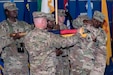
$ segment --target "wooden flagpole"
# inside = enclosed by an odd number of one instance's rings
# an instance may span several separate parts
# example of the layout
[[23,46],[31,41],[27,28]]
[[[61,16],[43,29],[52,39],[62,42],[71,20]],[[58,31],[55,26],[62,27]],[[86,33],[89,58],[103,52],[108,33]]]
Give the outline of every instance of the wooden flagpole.
[[58,0],[55,0],[55,14],[56,26],[58,23]]

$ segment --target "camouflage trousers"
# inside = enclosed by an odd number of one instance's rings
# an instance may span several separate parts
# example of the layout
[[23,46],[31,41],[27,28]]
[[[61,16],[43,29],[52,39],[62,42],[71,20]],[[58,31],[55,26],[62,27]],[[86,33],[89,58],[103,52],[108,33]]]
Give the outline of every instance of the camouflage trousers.
[[26,50],[24,50],[24,53],[19,53],[15,45],[10,45],[10,46],[5,48],[2,52],[1,56],[4,62],[3,75],[29,75],[29,70],[28,63],[29,65],[28,60],[28,55]]
[[70,67],[69,63],[68,56],[59,56],[57,57],[58,63],[56,67],[56,75],[70,75]]

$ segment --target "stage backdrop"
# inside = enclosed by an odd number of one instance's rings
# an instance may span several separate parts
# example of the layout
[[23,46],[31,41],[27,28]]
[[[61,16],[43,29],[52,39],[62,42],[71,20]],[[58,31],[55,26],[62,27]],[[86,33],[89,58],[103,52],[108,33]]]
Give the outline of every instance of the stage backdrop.
[[[78,16],[76,14],[80,13],[81,14],[86,14],[87,12],[87,8],[85,7],[87,7],[86,3],[87,5],[87,0],[68,0],[68,9],[73,19],[74,19]],[[19,10],[18,19],[20,20],[24,20],[24,0],[12,0],[12,1],[16,2],[17,6],[19,8],[18,12]],[[30,12],[30,23],[32,23],[32,13],[33,11],[37,11],[38,7],[37,8],[38,4],[37,6],[38,3],[36,2],[40,0],[28,0]],[[5,2],[10,2],[11,0],[0,0],[0,22],[4,20],[5,18],[3,6],[4,1]],[[93,6],[92,11],[93,12],[96,10],[101,10],[101,0],[91,0],[92,6]],[[107,0],[108,10],[110,24],[111,26],[112,20],[112,15],[111,17],[112,13],[112,7],[113,1],[111,0]],[[64,9],[64,0],[58,0],[58,8],[60,9]]]

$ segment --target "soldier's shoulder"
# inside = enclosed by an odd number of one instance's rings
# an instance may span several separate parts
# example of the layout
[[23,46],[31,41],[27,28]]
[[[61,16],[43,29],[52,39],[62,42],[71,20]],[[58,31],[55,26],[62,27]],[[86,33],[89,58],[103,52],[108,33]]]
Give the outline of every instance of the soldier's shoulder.
[[0,22],[0,25],[6,24],[7,22],[8,21],[4,20]]
[[8,24],[6,20],[2,20],[4,21],[0,22],[0,30],[2,28],[6,28],[6,27]]
[[100,30],[102,34],[106,35],[107,30],[102,29],[104,28],[99,28],[99,30]]
[[27,29],[32,29],[31,25],[24,21],[18,21],[19,24],[23,27]]
[[17,21],[20,23],[24,25],[31,25],[27,23],[28,22],[22,21]]
[[29,31],[29,34],[28,32],[24,39],[27,39],[33,36],[33,29],[32,31]]
[[6,34],[5,30],[7,29],[7,22],[5,20],[1,22],[0,25],[0,37],[3,36],[7,35]]
[[67,24],[63,24],[60,26],[64,28],[62,29],[66,29],[69,28],[65,25]]

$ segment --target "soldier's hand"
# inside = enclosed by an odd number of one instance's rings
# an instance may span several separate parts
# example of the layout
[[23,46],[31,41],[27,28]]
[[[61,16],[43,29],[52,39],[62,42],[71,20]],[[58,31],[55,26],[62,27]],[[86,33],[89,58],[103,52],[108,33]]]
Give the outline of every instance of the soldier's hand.
[[84,34],[84,29],[82,28],[80,28],[76,31],[81,34],[81,37],[86,38],[87,34],[85,32]]
[[96,42],[97,40],[97,38],[93,36],[92,35],[93,42]]
[[54,27],[54,29],[59,30],[60,30],[60,27],[57,23]]
[[12,34],[14,35],[13,38],[14,40],[19,39],[21,38],[19,34],[20,33],[14,33],[16,34]]
[[95,42],[96,42],[96,38],[92,40],[94,41]]
[[56,50],[56,56],[60,56],[63,52],[62,50]]
[[19,39],[25,35],[27,33],[23,32],[18,32],[20,33],[14,33],[10,34],[10,37],[13,37],[14,40]]

